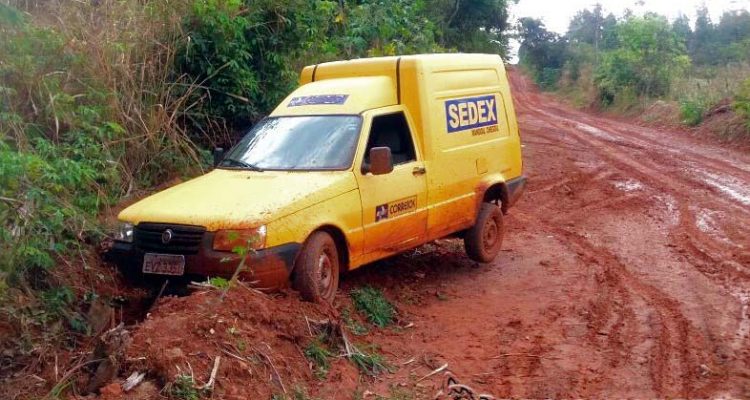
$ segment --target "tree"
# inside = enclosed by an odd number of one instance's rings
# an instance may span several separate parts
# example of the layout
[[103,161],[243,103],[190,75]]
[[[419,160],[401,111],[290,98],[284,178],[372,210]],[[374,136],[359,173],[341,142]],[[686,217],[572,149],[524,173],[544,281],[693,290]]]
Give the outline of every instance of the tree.
[[596,73],[595,82],[604,100],[609,102],[625,90],[633,90],[637,95],[662,96],[668,93],[673,77],[683,72],[691,64],[684,45],[673,31],[665,17],[651,14],[641,17],[632,17],[618,25],[617,31],[620,47],[606,53]]
[[681,14],[672,22],[672,29],[675,34],[683,45],[688,46],[691,40],[693,34],[692,29],[690,25],[690,20],[685,14]]
[[585,9],[577,13],[572,19],[569,25],[568,31],[566,36],[571,43],[587,43],[593,46],[597,51],[603,39],[605,18],[603,14],[602,4],[596,4],[592,11]]
[[440,44],[449,48],[454,48],[460,51],[482,51],[495,52],[505,55],[507,51],[507,38],[503,33],[508,27],[508,5],[510,0],[428,0],[427,5],[431,20],[437,21],[441,32]]
[[566,40],[555,33],[548,31],[541,20],[530,18],[519,19],[518,34],[521,44],[519,51],[519,58],[521,63],[532,72],[537,82],[544,88],[553,87],[558,81],[564,63],[567,44]]
[[723,14],[716,29],[716,40],[717,54],[719,58],[718,63],[724,64],[728,62],[733,62],[750,60],[750,13],[746,10],[741,10],[737,11],[728,11]]
[[704,5],[697,10],[697,15],[694,32],[689,47],[691,57],[694,63],[698,65],[715,65],[718,61],[715,49],[716,43],[716,29],[711,20],[708,8]]

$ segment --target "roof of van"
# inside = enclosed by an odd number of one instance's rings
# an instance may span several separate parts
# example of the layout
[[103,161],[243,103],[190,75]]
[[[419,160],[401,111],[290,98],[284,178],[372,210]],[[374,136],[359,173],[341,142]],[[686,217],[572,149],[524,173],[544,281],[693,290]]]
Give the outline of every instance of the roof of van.
[[503,62],[499,55],[458,53],[447,53],[443,54],[429,54],[367,58],[330,62],[305,67],[300,76],[300,87],[289,96],[274,110],[273,115],[357,114],[366,110],[398,104],[400,100],[401,68],[417,69],[429,72],[484,68],[495,68]]

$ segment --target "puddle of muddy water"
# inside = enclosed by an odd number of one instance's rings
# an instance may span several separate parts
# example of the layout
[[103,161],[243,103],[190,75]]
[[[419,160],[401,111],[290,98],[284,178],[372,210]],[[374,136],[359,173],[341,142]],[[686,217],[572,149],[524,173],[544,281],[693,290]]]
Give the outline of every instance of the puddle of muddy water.
[[616,188],[624,192],[629,192],[638,191],[644,189],[644,185],[640,182],[633,179],[629,179],[625,181],[617,181],[613,183]]
[[746,206],[750,206],[750,186],[731,176],[723,176],[703,170],[694,170],[695,173],[704,177],[706,183],[717,189],[728,196],[732,199]]

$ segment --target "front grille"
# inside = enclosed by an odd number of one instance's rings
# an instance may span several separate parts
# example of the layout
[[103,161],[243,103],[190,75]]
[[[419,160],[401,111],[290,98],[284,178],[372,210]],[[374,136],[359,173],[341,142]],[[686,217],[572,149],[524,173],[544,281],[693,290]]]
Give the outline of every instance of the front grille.
[[[134,241],[137,248],[147,252],[155,252],[173,254],[194,254],[198,253],[206,229],[200,226],[180,225],[149,223],[140,223],[135,227],[134,236]],[[167,229],[172,230],[172,236],[168,243],[163,243],[162,236]]]

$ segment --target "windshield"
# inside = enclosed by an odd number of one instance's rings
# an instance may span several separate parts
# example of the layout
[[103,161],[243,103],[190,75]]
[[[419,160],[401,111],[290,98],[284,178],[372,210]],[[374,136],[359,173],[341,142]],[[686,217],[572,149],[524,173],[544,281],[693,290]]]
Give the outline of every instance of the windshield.
[[342,170],[350,167],[356,148],[362,119],[358,116],[329,116],[297,116],[268,118],[255,125],[246,135],[226,156],[219,166],[233,168],[245,168],[259,170]]

